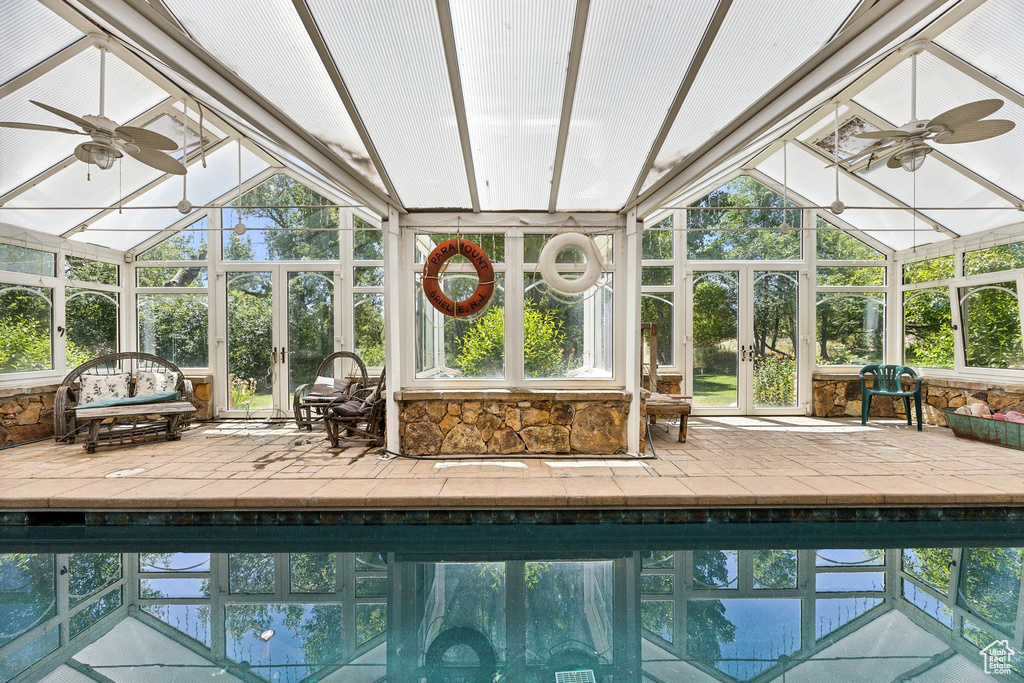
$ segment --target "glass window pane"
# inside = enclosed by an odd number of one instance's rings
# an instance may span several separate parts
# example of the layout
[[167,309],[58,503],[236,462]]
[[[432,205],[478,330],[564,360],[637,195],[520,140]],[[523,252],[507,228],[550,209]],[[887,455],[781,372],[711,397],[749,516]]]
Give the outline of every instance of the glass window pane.
[[908,292],[903,293],[904,331],[904,362],[914,366],[941,368],[952,368],[954,364],[954,341],[949,291],[946,287]]
[[885,574],[881,572],[838,572],[834,573],[816,573],[815,592],[875,592],[885,590]]
[[68,555],[69,597],[69,605],[73,607],[83,602],[103,589],[113,584],[121,578],[121,556],[117,553],[73,553]]
[[[545,245],[554,235],[546,234],[531,233],[524,236],[524,262],[531,264],[536,264]],[[603,262],[612,263],[614,259],[613,248],[614,243],[611,235],[593,235],[592,240],[602,257]],[[556,254],[555,263],[563,265],[581,265],[585,263],[586,257],[581,251],[573,247],[569,247]]]
[[816,551],[816,566],[876,566],[884,564],[884,551],[879,549],[825,549]]
[[1011,636],[1015,636],[1022,567],[1024,563],[1024,550],[1017,548],[966,548],[964,552],[957,603],[999,630]]
[[387,629],[387,612],[386,605],[380,604],[369,604],[361,603],[356,605],[356,642],[360,645],[384,633]]
[[966,362],[968,366],[1007,369],[1024,368],[1024,353],[1021,342],[1021,330],[1016,281],[997,284],[964,288],[960,288],[962,331],[966,353]]
[[669,286],[673,284],[674,270],[674,266],[643,266],[642,271],[641,284],[644,286]]
[[641,604],[641,622],[643,629],[669,642],[673,642],[673,602],[665,600],[645,600]]
[[139,572],[164,572],[168,573],[181,572],[206,572],[210,570],[210,553],[139,553]]
[[355,260],[379,260],[383,258],[383,234],[381,230],[357,216],[353,216],[354,230],[354,252],[353,256]]
[[673,551],[648,551],[643,553],[642,562],[642,568],[647,569],[660,568],[658,569],[674,568],[674,555]]
[[273,334],[272,307],[273,297],[272,272],[233,272],[227,274],[227,340],[228,372],[230,378],[228,410],[254,410],[271,408],[273,401],[272,392],[274,377],[274,364],[272,356]]
[[381,265],[371,267],[357,267],[353,268],[353,286],[358,287],[382,287],[384,284],[384,269]]
[[320,680],[317,672],[338,660],[338,655],[342,650],[343,635],[348,625],[343,623],[343,606],[336,604],[227,604],[224,609],[225,644],[227,657],[236,662],[247,662],[255,680],[282,681]]
[[820,639],[867,612],[871,609],[883,603],[884,598],[878,597],[860,596],[856,597],[815,599],[816,639]]
[[275,589],[275,576],[274,555],[263,553],[230,553],[229,558],[229,593],[265,594],[273,593]]
[[738,271],[695,273],[693,289],[693,384],[694,406],[728,407],[737,405],[738,396],[739,344],[738,340],[739,320],[739,300]]
[[57,613],[54,562],[54,556],[50,554],[11,553],[0,555],[0,595],[4,598],[0,602],[0,623],[3,627],[0,631],[0,646],[4,645],[40,623],[47,617]]
[[641,575],[641,590],[642,594],[648,594],[669,595],[673,594],[673,576],[668,574],[647,574],[645,573]]
[[287,339],[288,383],[289,398],[300,385],[314,380],[320,363],[335,350],[334,315],[335,296],[334,287],[334,272],[288,272],[287,277]]
[[1009,244],[1001,245],[980,250],[968,251],[964,254],[964,275],[973,275],[1015,269],[1024,268],[1024,242],[1017,242]]
[[52,289],[37,287],[0,285],[0,328],[5,331],[0,337],[0,374],[5,373],[44,370],[52,369]]
[[69,279],[99,284],[118,285],[118,266],[114,264],[77,257],[66,256],[64,266],[65,276]]
[[0,680],[7,681],[13,680],[17,675],[49,654],[57,650],[60,645],[60,630],[56,628],[50,628],[17,649],[0,659]]
[[355,343],[355,351],[368,367],[380,367],[384,365],[385,356],[384,341],[384,303],[382,294],[357,293],[353,295]]
[[783,655],[790,656],[801,648],[801,599],[758,598],[754,599],[687,600],[686,640],[687,656],[715,667],[727,674],[730,680],[747,680],[768,669]]
[[818,292],[817,297],[817,340],[818,346],[817,361],[819,365],[860,365],[883,362],[884,354],[884,323],[885,293],[863,293],[851,294]]
[[953,255],[950,255],[903,265],[903,284],[911,284],[951,278],[954,276],[954,259]]
[[650,228],[644,231],[642,237],[642,260],[669,260],[673,259],[674,247],[673,217],[669,216]]
[[[963,618],[961,635],[976,646],[979,651],[987,647],[995,641],[1004,640],[1001,636],[979,623],[967,618]],[[1024,668],[1024,657],[1014,649],[1012,654],[1008,656],[1010,669],[1019,678]]]
[[196,578],[181,578],[151,579],[145,578],[140,580],[140,597],[149,599],[170,598],[208,598],[210,594],[209,580]]
[[[487,308],[481,313],[471,318],[455,318],[443,315],[428,302],[423,294],[420,275],[416,279],[416,318],[417,350],[416,367],[417,377],[427,378],[438,377],[500,378],[504,376],[505,347],[504,342],[505,325],[504,316],[504,274],[497,272],[495,289]],[[478,280],[475,273],[462,272],[456,274],[449,272],[441,281],[442,291],[456,302],[469,297],[477,286]]]
[[295,593],[334,593],[337,589],[336,555],[332,553],[291,553],[290,558],[290,592]]
[[67,365],[69,369],[100,356],[115,353],[118,347],[118,297],[117,293],[99,292],[68,287],[66,291],[65,308],[66,324],[66,351]]
[[139,345],[140,351],[166,358],[182,368],[204,368],[208,366],[208,294],[138,294],[138,307]]
[[816,223],[816,251],[818,260],[867,260],[884,259],[885,255],[846,232],[838,229],[819,217]]
[[144,611],[195,640],[207,646],[212,645],[209,605],[156,605],[148,604],[141,607]]
[[137,286],[142,287],[208,287],[208,270],[206,266],[186,267],[136,267]]
[[[482,249],[492,263],[505,263],[505,236],[498,234],[462,234],[461,239],[471,242]],[[416,263],[424,263],[430,254],[436,246],[450,239],[456,239],[455,233],[449,234],[432,233],[428,234],[420,234],[416,236],[415,257]],[[448,266],[459,264],[469,264],[470,260],[460,254],[456,254],[447,261]],[[528,245],[530,242],[530,235],[526,239]]]
[[902,579],[902,593],[905,600],[947,628],[952,628],[953,616],[952,611],[947,604],[920,588],[911,581]]
[[[222,226],[235,226],[241,219],[247,230],[242,236],[226,228],[222,233],[224,259],[245,261],[258,260],[335,260],[339,258],[338,223],[338,210],[324,197],[286,175],[278,174],[241,196],[242,214],[235,208],[222,209]],[[292,205],[305,208],[248,208],[244,207],[277,207]],[[229,207],[239,206],[237,199]]]
[[0,270],[46,276],[55,276],[56,254],[52,252],[37,250],[14,245],[0,243]]
[[162,241],[139,255],[137,260],[145,261],[207,260],[207,234],[208,220],[205,216],[184,229]]
[[119,587],[90,604],[86,607],[72,616],[69,621],[69,634],[72,639],[79,635],[102,618],[122,605],[122,589]]
[[378,571],[383,572],[387,572],[387,558],[385,553],[381,552],[361,552],[355,554],[355,572],[373,572]]
[[641,300],[641,323],[657,324],[658,364],[663,365],[672,365],[674,348],[673,329],[674,294],[669,292],[642,293]]
[[694,550],[693,555],[693,585],[695,589],[708,589],[717,588],[738,589],[738,553],[734,550]]
[[874,267],[818,266],[816,270],[816,284],[822,286],[875,286],[880,287],[885,285],[885,267]]
[[917,548],[915,549],[904,549],[902,555],[902,565],[903,571],[913,576],[934,589],[948,595],[950,575],[950,569],[953,563],[952,548]]
[[795,589],[797,585],[797,554],[796,550],[771,549],[759,549],[753,551],[753,589]]
[[387,577],[356,577],[355,594],[357,598],[387,597]]
[[525,568],[527,662],[542,663],[553,644],[573,642],[586,651],[595,651],[603,633],[611,633],[613,565],[612,561],[589,561],[585,562],[527,562]]
[[[784,203],[783,197],[748,176],[741,176],[690,205],[687,217],[687,257],[696,260],[772,260],[801,258],[801,237],[802,213],[792,202]],[[784,220],[795,229],[786,233],[775,230]],[[774,207],[769,209],[729,209],[733,206]]]
[[[593,377],[608,378],[612,377],[614,333],[613,306],[613,275],[603,274],[595,287],[581,294],[567,295],[556,293],[547,286],[540,274],[531,272],[524,275],[524,371],[527,378]],[[573,273],[562,273],[567,277],[573,277]]]

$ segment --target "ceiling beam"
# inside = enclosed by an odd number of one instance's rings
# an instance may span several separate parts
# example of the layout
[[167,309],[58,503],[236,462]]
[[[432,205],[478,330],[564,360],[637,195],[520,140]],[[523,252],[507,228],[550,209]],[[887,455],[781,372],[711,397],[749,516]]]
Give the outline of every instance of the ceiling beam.
[[1012,88],[942,47],[930,41],[925,47],[926,51],[956,69],[1007,99],[1019,107],[1024,107],[1024,94]]
[[[11,200],[79,161],[73,154],[64,158],[50,167],[18,185],[0,196],[0,208]],[[163,113],[169,113],[169,107],[173,101],[173,97],[168,97],[127,122],[123,125],[142,126],[155,117]],[[70,147],[71,138],[68,138]]]
[[[952,238],[957,238],[962,236],[929,217],[862,177],[848,170],[840,164],[839,168],[842,175],[850,179],[895,205],[894,209],[901,209],[913,215],[926,224]],[[827,163],[832,163],[832,157],[817,146],[801,141],[791,143],[796,145]]]
[[436,4],[441,36],[460,140],[471,200],[472,209],[475,213],[480,211],[479,197],[463,91],[449,3],[448,0],[436,0]]
[[82,52],[91,46],[89,39],[84,36],[30,68],[0,85],[0,98],[5,97],[33,81]]
[[661,127],[632,188],[627,197],[630,202],[638,196],[674,124],[688,94],[706,58],[732,4],[733,0],[720,0],[715,11],[692,58],[687,71],[665,116]]
[[576,11],[570,48],[568,65],[564,87],[561,115],[554,160],[548,209],[552,213],[556,211],[559,190],[576,89],[590,4],[590,0],[577,0]]
[[381,179],[391,196],[400,202],[400,196],[395,188],[370,136],[341,73],[308,5],[306,0],[292,0],[293,5],[335,88],[347,111],[349,116]]
[[[933,152],[928,156],[952,169],[972,182],[977,184],[1008,202],[1018,209],[1024,208],[1024,200],[987,179],[960,163],[950,158],[936,146],[932,146]],[[847,105],[853,114],[880,129],[890,129],[899,127],[855,102],[849,102]]]
[[850,26],[699,148],[675,165],[673,169],[639,197],[629,203],[623,210],[640,204],[639,215],[643,216],[655,210],[704,173],[738,151],[759,135],[814,98],[820,95],[849,73],[862,67],[865,62],[874,59],[894,41],[945,4],[945,0],[886,0],[877,4],[855,20]]
[[144,60],[155,59],[205,92],[217,94],[217,99],[243,120],[251,121],[255,128],[279,142],[326,176],[345,187],[376,212],[384,211],[390,205],[401,211],[406,211],[395,198],[391,197],[360,174],[321,141],[297,124],[205,49],[179,30],[144,0],[66,0],[85,10],[99,21],[105,28],[125,37],[145,51]]

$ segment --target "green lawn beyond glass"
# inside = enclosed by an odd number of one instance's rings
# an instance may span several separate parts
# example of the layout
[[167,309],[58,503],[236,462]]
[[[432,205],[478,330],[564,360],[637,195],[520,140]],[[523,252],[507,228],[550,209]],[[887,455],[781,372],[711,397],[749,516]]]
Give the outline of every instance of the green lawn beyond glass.
[[695,375],[693,381],[693,402],[694,406],[711,407],[724,407],[736,405],[737,387],[737,379],[735,375],[727,374],[709,374]]

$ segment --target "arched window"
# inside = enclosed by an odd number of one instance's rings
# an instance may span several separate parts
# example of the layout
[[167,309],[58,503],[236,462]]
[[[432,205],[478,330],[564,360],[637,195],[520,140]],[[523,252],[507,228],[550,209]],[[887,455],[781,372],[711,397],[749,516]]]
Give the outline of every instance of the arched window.
[[1021,323],[1017,289],[1015,281],[996,284],[960,288],[960,304],[966,362],[967,366],[1007,369],[1024,369],[1024,350],[1022,350]]
[[905,292],[903,296],[903,329],[904,363],[916,366],[938,368],[952,368],[954,364],[954,342],[950,301],[948,288],[942,287]]

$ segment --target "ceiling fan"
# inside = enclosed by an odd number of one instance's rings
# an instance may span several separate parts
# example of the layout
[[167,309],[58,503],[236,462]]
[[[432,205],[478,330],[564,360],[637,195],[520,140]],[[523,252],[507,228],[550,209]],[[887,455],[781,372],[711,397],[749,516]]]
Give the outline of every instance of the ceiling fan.
[[877,141],[875,143],[845,160],[850,166],[867,157],[867,167],[884,160],[889,168],[902,168],[909,172],[917,171],[933,149],[928,143],[947,144],[958,144],[979,141],[1005,134],[1015,127],[1014,121],[1002,119],[984,119],[1003,107],[1004,102],[1000,99],[979,100],[955,107],[929,120],[918,120],[917,115],[917,56],[924,48],[922,43],[914,43],[907,47],[912,59],[911,86],[911,121],[896,129],[872,131],[856,134],[858,138]]
[[186,167],[173,157],[159,150],[177,150],[177,144],[168,137],[141,127],[120,126],[114,121],[104,116],[105,80],[105,59],[108,46],[106,36],[91,34],[92,43],[100,50],[100,91],[99,114],[79,116],[63,111],[55,107],[32,100],[31,103],[78,126],[79,130],[49,125],[18,122],[0,122],[0,127],[45,131],[90,136],[91,141],[81,143],[74,150],[75,157],[89,164],[93,164],[104,170],[111,168],[124,153],[147,165],[167,173],[182,175],[186,174]]

